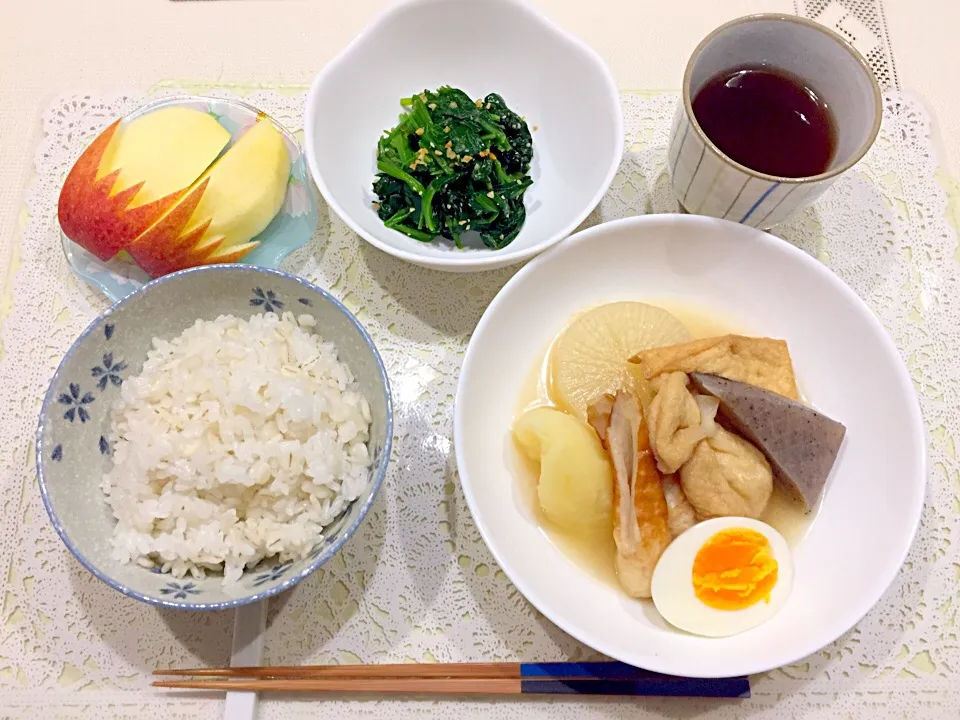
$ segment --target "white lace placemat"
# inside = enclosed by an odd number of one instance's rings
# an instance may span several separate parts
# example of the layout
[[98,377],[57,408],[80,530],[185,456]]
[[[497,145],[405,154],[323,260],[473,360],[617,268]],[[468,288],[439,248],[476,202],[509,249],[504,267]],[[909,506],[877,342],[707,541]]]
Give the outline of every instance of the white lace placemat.
[[[883,131],[869,156],[810,209],[775,231],[828,264],[871,305],[895,339],[914,376],[931,436],[931,484],[919,539],[893,587],[853,632],[805,661],[754,679],[754,698],[741,704],[659,699],[464,701],[270,700],[261,705],[262,718],[652,718],[656,717],[763,718],[960,718],[959,653],[956,622],[959,567],[952,545],[960,528],[960,462],[956,454],[960,400],[960,280],[955,255],[958,240],[944,218],[948,198],[935,180],[928,119],[918,103],[892,90],[885,97]],[[396,438],[391,469],[378,501],[359,532],[329,564],[271,605],[265,662],[275,664],[351,662],[585,659],[596,656],[536,613],[497,567],[472,523],[459,487],[451,447],[452,403],[465,344],[482,311],[514,270],[472,275],[444,274],[413,267],[370,248],[324,208],[317,237],[287,260],[286,267],[335,292],[370,330],[386,360],[395,393]],[[54,228],[59,185],[73,160],[101,127],[143,101],[142,97],[81,97],[60,98],[44,116],[44,138],[36,154],[37,178],[25,204],[29,217],[17,252],[12,311],[0,332],[0,469],[0,717],[121,717],[164,720],[218,717],[221,699],[163,694],[150,690],[148,674],[156,667],[227,663],[233,614],[169,612],[131,601],[96,580],[76,563],[48,524],[37,490],[31,441],[41,398],[63,351],[107,303],[70,274]],[[676,96],[626,94],[624,100],[628,151],[615,183],[587,224],[641,213],[677,211],[664,170],[668,127]],[[262,90],[246,97],[292,128],[300,128],[305,97]]]

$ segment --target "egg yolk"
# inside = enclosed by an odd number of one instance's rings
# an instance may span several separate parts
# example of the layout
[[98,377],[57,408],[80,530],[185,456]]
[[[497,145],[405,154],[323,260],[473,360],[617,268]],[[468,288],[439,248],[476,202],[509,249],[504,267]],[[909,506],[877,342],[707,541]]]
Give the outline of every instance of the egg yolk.
[[770,594],[777,582],[778,566],[767,538],[761,533],[745,528],[729,528],[716,533],[703,544],[694,559],[692,577],[696,597],[705,604],[713,608],[723,610],[738,610],[750,607],[760,601],[769,602]]

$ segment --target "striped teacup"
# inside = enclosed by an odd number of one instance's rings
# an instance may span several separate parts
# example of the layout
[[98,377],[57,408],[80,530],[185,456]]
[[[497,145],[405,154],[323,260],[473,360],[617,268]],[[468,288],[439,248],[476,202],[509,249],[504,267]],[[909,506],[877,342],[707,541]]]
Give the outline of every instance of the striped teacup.
[[[839,35],[814,22],[790,15],[760,14],[734,20],[713,31],[697,46],[686,67],[682,95],[671,129],[668,162],[672,185],[682,208],[688,212],[722,218],[764,229],[770,228],[819,197],[837,177],[858,162],[874,142],[881,123],[881,96],[877,81],[863,57]],[[808,177],[780,177],[753,170],[729,158],[704,134],[693,112],[693,99],[706,82],[724,70],[747,65],[763,65],[786,71],[811,83],[833,113],[837,134],[836,154],[826,172]]]

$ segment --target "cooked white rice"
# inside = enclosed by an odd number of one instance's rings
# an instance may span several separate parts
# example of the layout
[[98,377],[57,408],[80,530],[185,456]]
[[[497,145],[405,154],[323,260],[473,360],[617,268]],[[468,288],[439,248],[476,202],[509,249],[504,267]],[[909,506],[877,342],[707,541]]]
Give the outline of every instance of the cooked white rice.
[[123,562],[158,568],[177,577],[203,577],[205,570],[223,571],[225,586],[236,581],[245,568],[276,554],[281,561],[306,557],[322,536],[322,529],[365,489],[368,475],[370,410],[367,401],[353,389],[350,368],[338,361],[336,347],[313,333],[314,317],[289,313],[254,315],[248,321],[227,315],[212,321],[199,321],[170,342],[155,338],[140,375],[125,380],[111,414],[114,467],[104,476],[103,488],[117,521],[112,540],[114,556]]

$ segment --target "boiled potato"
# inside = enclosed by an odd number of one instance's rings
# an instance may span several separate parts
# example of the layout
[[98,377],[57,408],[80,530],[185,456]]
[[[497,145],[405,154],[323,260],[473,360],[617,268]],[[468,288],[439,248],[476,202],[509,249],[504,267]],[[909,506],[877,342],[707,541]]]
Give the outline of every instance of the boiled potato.
[[606,454],[597,435],[588,425],[571,415],[559,410],[547,407],[538,407],[526,411],[513,426],[513,435],[518,446],[527,457],[541,465],[537,492],[541,508],[545,516],[562,529],[583,534],[610,530],[612,519],[612,471]]

